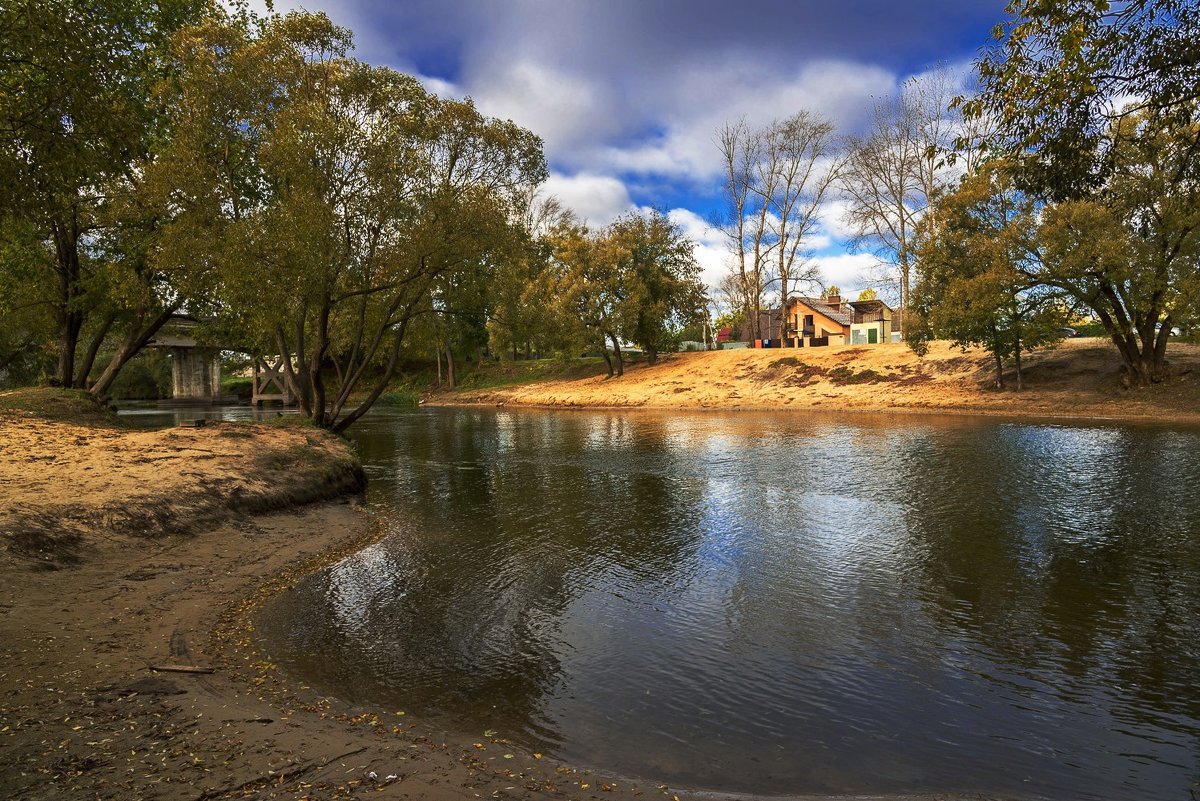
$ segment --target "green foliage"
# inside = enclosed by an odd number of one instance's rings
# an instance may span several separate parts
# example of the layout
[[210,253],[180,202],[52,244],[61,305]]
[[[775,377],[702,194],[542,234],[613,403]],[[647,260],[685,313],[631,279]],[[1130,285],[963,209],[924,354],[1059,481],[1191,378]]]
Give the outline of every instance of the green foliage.
[[111,335],[124,339],[104,380],[105,386],[146,339],[139,332],[154,322],[168,296],[159,273],[144,261],[153,230],[148,220],[124,218],[115,211],[135,181],[135,164],[164,132],[161,108],[153,99],[152,87],[170,72],[165,53],[168,39],[183,26],[222,11],[206,0],[100,0],[84,3],[67,0],[16,0],[0,5],[5,57],[0,60],[0,178],[6,190],[0,198],[0,283],[13,287],[22,302],[0,310],[0,327],[34,337],[40,347],[56,338],[55,380],[66,386],[82,386],[92,368],[88,358],[77,364],[77,348],[84,335],[102,342]]
[[968,116],[994,118],[999,130],[998,143],[1010,152],[1017,185],[1057,204],[1047,208],[1039,236],[1046,261],[1040,281],[1067,294],[1074,305],[1090,309],[1117,347],[1128,382],[1143,385],[1162,380],[1167,375],[1166,346],[1170,328],[1178,321],[1195,319],[1200,298],[1200,259],[1196,258],[1200,209],[1200,6],[1185,0],[1133,0],[1115,5],[1105,0],[1072,0],[1050,3],[1039,0],[1011,0],[1008,10],[1012,18],[994,33],[1002,46],[985,54],[978,64],[983,90],[974,100],[959,100]]
[[1020,359],[1024,351],[1054,342],[1056,329],[1066,322],[1064,307],[1041,280],[1044,264],[1038,237],[1039,205],[1030,197],[1015,190],[1002,162],[993,162],[965,180],[957,191],[940,199],[934,211],[924,221],[917,252],[923,269],[913,296],[913,310],[905,336],[914,352],[922,354],[933,337],[948,339],[961,347],[979,346],[988,350],[995,359],[997,387],[1004,386],[1003,364],[1009,358],[1017,363],[1017,388],[1021,388]]
[[660,211],[627,214],[602,231],[594,232],[569,221],[558,227],[553,236],[552,268],[543,279],[542,290],[564,327],[574,327],[574,340],[585,349],[607,351],[607,344],[626,340],[644,349],[652,364],[660,351],[676,350],[680,328],[703,318],[706,296],[693,253],[695,245]]
[[1186,125],[1197,121],[1196,101],[1200,99],[1200,6],[1188,0],[1133,0],[1117,4],[1104,0],[1010,0],[1008,21],[994,30],[999,47],[986,52],[977,64],[984,91],[971,101],[959,100],[968,115],[992,117],[998,124],[1008,151],[1022,156],[1021,184],[1057,200],[1084,197],[1102,186],[1115,167],[1108,143],[1114,119],[1119,119],[1123,110],[1113,107],[1113,98],[1137,98],[1138,108],[1156,118]]
[[172,261],[212,266],[202,277],[218,317],[216,337],[262,351],[288,354],[296,366],[291,378],[304,414],[321,426],[342,430],[360,416],[391,381],[409,329],[429,320],[424,335],[441,346],[469,347],[484,342],[485,274],[513,251],[517,206],[546,175],[540,140],[512,123],[483,117],[470,102],[443,100],[427,93],[415,78],[349,58],[350,35],[320,14],[294,13],[270,20],[257,31],[235,21],[217,21],[185,31],[173,44],[180,79],[163,85],[162,101],[170,111],[174,135],[146,167],[146,185],[165,221],[159,253]]
[[130,360],[112,383],[109,397],[115,400],[156,400],[170,397],[172,384],[171,365],[167,353],[161,350],[148,350],[138,357]]
[[629,214],[615,221],[607,233],[615,248],[618,261],[616,268],[620,283],[620,307],[621,329],[626,339],[643,348],[653,364],[658,351],[675,351],[679,339],[678,328],[701,318],[706,303],[705,290],[700,278],[700,268],[694,257],[694,245],[663,212],[655,210],[648,213]]
[[866,288],[860,292],[857,300],[861,302],[864,301],[868,301],[877,299],[877,294],[875,290],[871,288]]
[[395,408],[416,408],[420,402],[420,395],[410,390],[390,390],[381,394],[376,402],[379,406]]
[[253,394],[253,378],[249,377],[233,376],[223,375],[221,383],[221,394],[235,396],[243,400],[251,398]]
[[739,337],[744,326],[746,317],[744,309],[739,308],[718,316],[713,324],[714,329],[719,330],[726,328],[730,328],[735,340]]

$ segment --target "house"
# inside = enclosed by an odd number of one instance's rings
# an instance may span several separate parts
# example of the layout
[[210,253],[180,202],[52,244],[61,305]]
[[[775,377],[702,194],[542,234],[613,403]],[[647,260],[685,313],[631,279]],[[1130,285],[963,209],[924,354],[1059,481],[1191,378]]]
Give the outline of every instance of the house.
[[[879,344],[893,341],[898,334],[899,313],[880,300],[844,301],[838,294],[823,298],[793,297],[786,306],[786,314],[782,315],[779,309],[761,310],[759,314],[759,327],[764,347],[809,347],[852,344]],[[742,340],[749,342],[751,337],[749,324],[742,330]]]
[[852,309],[851,337],[850,344],[878,344],[892,342],[894,332],[898,332],[898,316],[882,301],[873,299],[865,301],[854,301],[849,304]]

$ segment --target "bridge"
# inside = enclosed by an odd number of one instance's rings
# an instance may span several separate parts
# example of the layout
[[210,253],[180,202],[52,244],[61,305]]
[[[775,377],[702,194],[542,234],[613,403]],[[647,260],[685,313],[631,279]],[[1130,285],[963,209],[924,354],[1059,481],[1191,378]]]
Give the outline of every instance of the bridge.
[[[172,396],[170,403],[184,405],[206,405],[235,402],[236,397],[221,395],[221,375],[220,352],[226,350],[245,352],[240,348],[211,346],[199,343],[192,332],[203,322],[187,315],[175,315],[146,346],[167,349],[171,354],[172,374]],[[283,357],[254,356],[252,379],[252,403],[256,405],[265,402],[276,401],[290,406],[293,399],[285,374]]]

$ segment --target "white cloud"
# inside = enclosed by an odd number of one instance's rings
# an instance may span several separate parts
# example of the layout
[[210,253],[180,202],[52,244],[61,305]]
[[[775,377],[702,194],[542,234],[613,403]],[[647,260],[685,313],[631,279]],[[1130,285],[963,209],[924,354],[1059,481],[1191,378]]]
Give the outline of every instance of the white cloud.
[[488,115],[513,120],[544,138],[551,161],[564,161],[558,156],[589,141],[615,132],[614,125],[619,124],[608,112],[613,103],[608,90],[602,85],[579,76],[531,61],[510,61],[488,67],[470,81],[468,89],[481,110]]
[[449,81],[434,77],[421,75],[416,75],[417,80],[422,84],[426,91],[439,97],[445,99],[459,99],[463,98],[465,94],[459,86]]
[[701,278],[710,288],[715,286],[727,272],[730,264],[730,257],[725,236],[720,230],[706,221],[694,212],[683,208],[676,208],[668,212],[669,219],[679,226],[685,236],[696,244],[694,255],[701,268]]
[[564,206],[573,210],[582,219],[594,226],[599,227],[606,225],[621,214],[632,209],[634,205],[624,183],[615,177],[583,173],[569,176],[553,172],[543,188],[544,195],[557,197]]
[[[814,256],[811,260],[820,270],[823,283],[827,286],[836,285],[842,290],[844,296],[855,298],[861,290],[871,285],[870,277],[878,273],[877,259],[870,254],[858,253],[840,253]],[[879,292],[880,287],[873,287]]]
[[858,129],[872,106],[872,98],[894,91],[898,78],[893,73],[871,65],[829,61],[806,65],[793,72],[779,74],[768,66],[733,58],[718,62],[706,61],[659,77],[640,98],[627,98],[619,108],[626,129],[650,131],[640,136],[626,136],[622,142],[607,141],[611,125],[593,131],[596,135],[569,151],[558,152],[548,147],[548,156],[594,172],[649,174],[688,179],[698,183],[711,183],[719,178],[722,168],[716,137],[719,127],[742,118],[754,125],[764,125],[804,108],[831,119],[843,132]]

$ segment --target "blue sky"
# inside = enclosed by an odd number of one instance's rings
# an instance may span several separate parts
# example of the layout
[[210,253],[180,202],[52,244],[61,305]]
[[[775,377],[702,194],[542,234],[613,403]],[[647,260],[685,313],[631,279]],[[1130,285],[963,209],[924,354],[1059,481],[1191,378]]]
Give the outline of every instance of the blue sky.
[[[965,74],[1003,15],[1004,0],[824,0],[767,0],[735,2],[708,0],[315,0],[276,0],[276,10],[318,9],[354,32],[359,58],[416,75],[439,96],[472,97],[484,113],[514,120],[543,137],[552,175],[546,189],[597,226],[632,208],[653,205],[667,208],[698,246],[697,254],[710,284],[720,277],[727,259],[721,237],[707,222],[721,206],[720,155],[713,138],[718,125],[743,117],[764,124],[806,108],[830,118],[847,135],[861,131],[875,99],[891,94],[906,79],[943,63]],[[837,202],[829,203],[811,254],[828,281],[848,290],[860,288],[874,258],[869,254],[848,252]]]

